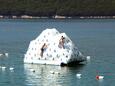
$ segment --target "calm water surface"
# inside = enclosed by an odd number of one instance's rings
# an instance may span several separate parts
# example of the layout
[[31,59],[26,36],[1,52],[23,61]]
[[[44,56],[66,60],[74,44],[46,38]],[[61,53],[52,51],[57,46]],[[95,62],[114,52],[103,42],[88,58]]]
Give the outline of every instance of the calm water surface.
[[[72,19],[68,20],[64,19],[64,20],[43,19],[35,20],[21,20],[23,19],[17,20],[4,19],[0,20],[0,53],[8,52],[9,56],[8,57],[2,56],[0,58],[0,67],[6,67],[6,69],[4,69],[0,68],[0,86],[114,86],[115,84],[115,32],[115,20],[109,19],[93,19],[87,20],[89,19],[77,20]],[[91,57],[91,61],[77,66],[75,67],[65,67],[46,65],[38,65],[24,64],[23,62],[24,54],[26,51],[28,47],[30,41],[36,38],[41,32],[43,30],[47,28],[53,28],[53,27],[57,28],[60,32],[65,32],[75,43],[78,47],[81,52],[85,55],[90,55]],[[104,76],[104,79],[100,81],[95,79],[95,76],[99,74]],[[76,76],[77,72],[82,74],[82,78],[78,79]],[[57,71],[61,73],[59,74],[51,74],[50,71]],[[12,72],[9,68],[12,67],[15,69]],[[33,68],[36,72],[33,72],[29,69]]]

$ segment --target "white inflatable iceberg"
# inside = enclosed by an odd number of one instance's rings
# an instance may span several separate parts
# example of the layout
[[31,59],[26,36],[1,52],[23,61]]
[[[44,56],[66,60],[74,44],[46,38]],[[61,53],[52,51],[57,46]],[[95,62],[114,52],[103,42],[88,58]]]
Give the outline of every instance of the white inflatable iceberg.
[[78,63],[86,60],[86,57],[82,55],[82,54],[71,40],[65,33],[61,33],[54,28],[50,29],[47,29],[42,32],[36,39],[31,41],[27,51],[24,58],[24,63],[30,63],[43,64],[60,65],[79,64]]

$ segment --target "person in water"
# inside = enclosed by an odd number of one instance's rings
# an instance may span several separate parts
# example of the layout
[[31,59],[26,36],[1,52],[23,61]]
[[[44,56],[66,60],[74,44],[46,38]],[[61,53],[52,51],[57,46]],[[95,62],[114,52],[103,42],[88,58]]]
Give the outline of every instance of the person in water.
[[64,50],[65,46],[64,48],[65,37],[61,36],[61,37],[59,41],[59,48],[63,48]]
[[46,43],[45,42],[41,48],[41,54],[40,54],[42,58],[43,56],[43,54],[47,47]]

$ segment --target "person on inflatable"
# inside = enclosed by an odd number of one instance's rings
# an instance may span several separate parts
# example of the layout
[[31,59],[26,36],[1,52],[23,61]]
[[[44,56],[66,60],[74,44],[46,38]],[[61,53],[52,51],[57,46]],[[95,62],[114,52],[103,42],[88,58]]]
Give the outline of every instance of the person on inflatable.
[[63,48],[64,50],[65,46],[64,48],[65,37],[61,36],[61,39],[59,41],[59,45],[58,46],[59,48]]
[[41,48],[41,54],[40,54],[42,58],[43,56],[43,54],[47,47],[46,43],[45,42]]

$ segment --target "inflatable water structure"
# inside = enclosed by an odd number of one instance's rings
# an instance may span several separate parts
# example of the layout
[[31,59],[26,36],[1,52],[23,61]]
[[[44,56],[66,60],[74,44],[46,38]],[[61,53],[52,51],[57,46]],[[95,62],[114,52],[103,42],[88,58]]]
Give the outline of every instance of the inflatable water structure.
[[24,58],[24,63],[41,64],[45,64],[58,65],[62,65],[77,64],[86,60],[86,57],[82,55],[82,54],[75,45],[72,41],[65,33],[61,33],[57,30],[54,28],[50,29],[47,29],[41,32],[41,34],[35,39],[31,41],[30,42],[29,46]]

